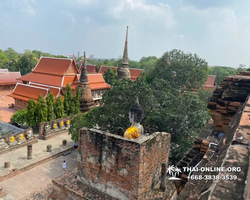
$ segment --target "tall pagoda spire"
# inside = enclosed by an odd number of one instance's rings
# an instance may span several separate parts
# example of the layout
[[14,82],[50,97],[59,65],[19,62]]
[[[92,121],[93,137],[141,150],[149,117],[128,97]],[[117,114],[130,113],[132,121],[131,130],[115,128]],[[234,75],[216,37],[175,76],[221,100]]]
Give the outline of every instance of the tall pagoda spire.
[[126,65],[130,64],[128,62],[128,25],[127,28],[126,35],[125,44],[123,56],[122,64]]
[[93,100],[91,89],[89,85],[87,73],[86,60],[86,55],[84,51],[84,59],[83,64],[81,70],[81,74],[80,79],[76,88],[76,92],[78,92],[78,90],[81,90],[80,108],[80,111],[83,113],[85,113],[95,106],[95,104]]
[[130,78],[129,62],[128,59],[128,25],[127,27],[126,35],[125,44],[123,58],[122,60],[120,69],[118,69],[118,78],[117,76],[118,80],[120,80],[126,78]]
[[83,68],[81,70],[81,74],[79,82],[80,85],[80,83],[83,84],[87,84],[88,85],[87,69],[86,64],[86,55],[84,51],[84,59],[83,64],[81,68]]

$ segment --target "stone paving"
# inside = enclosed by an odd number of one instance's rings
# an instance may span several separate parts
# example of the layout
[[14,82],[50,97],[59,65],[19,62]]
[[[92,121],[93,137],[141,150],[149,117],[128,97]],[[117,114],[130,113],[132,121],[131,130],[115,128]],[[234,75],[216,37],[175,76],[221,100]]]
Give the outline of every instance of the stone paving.
[[[1,120],[8,123],[9,121],[10,123],[10,119],[12,115],[17,111],[15,110],[13,109],[15,108],[10,108],[9,109],[8,104],[10,104],[14,103],[14,99],[11,97],[7,96],[7,94],[11,94],[12,92],[12,90],[1,90],[0,93],[1,97],[0,102],[0,115],[2,119]],[[4,94],[4,99],[3,97]]]
[[45,200],[49,194],[52,190],[52,179],[53,179],[63,174],[62,166],[62,162],[65,160],[67,164],[67,171],[70,171],[77,167],[77,163],[76,159],[77,155],[77,151],[73,149],[72,153],[65,156],[61,156],[53,160],[46,163],[40,165],[34,168],[16,176],[2,182],[0,184],[8,194],[2,200],[24,200],[28,199],[31,200]]
[[[16,170],[24,168],[28,166],[36,163],[42,160],[50,157],[68,149],[73,147],[73,142],[71,139],[70,135],[68,135],[68,131],[63,134],[51,139],[47,140],[38,140],[38,143],[34,144],[33,145],[33,150],[32,155],[33,159],[28,160],[27,157],[27,147],[21,148],[4,154],[0,156],[0,178],[8,174],[13,173],[12,169],[16,169]],[[52,152],[47,152],[47,147],[48,143],[52,145]],[[4,168],[4,163],[9,161],[11,165],[10,168]],[[62,140],[67,140],[67,146],[62,146]]]

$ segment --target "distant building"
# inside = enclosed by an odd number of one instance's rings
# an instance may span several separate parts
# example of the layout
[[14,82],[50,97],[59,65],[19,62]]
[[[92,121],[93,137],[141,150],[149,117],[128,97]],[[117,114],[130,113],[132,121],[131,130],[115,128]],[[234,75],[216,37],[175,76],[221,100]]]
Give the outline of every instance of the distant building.
[[81,51],[78,51],[77,58],[78,56],[78,58],[82,56]]
[[[69,59],[53,58],[41,57],[36,66],[32,72],[23,76],[18,78],[18,82],[15,87],[13,91],[9,96],[14,98],[15,102],[15,109],[21,109],[26,108],[28,104],[28,100],[31,98],[37,100],[40,95],[45,98],[51,92],[56,99],[59,95],[64,95],[66,88],[67,83],[71,85],[73,92],[79,81],[80,73],[81,73],[77,67],[74,59]],[[91,89],[96,105],[98,105],[104,92],[111,87],[110,85],[105,82],[101,74],[88,74],[89,85]]]
[[14,89],[15,86],[17,82],[17,79],[21,77],[21,76],[20,72],[9,72],[8,69],[0,69],[0,90],[10,90]]
[[94,59],[94,54],[92,54],[88,57],[91,59]]

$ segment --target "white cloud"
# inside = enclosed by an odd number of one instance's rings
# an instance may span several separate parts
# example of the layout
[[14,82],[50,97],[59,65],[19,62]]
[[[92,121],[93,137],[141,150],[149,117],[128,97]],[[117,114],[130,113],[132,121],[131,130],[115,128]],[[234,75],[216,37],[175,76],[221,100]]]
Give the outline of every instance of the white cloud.
[[173,17],[173,13],[171,7],[167,4],[160,4],[156,5],[146,4],[145,1],[141,0],[122,0],[114,6],[112,6],[109,8],[107,13],[118,19],[128,19],[132,20],[136,23],[142,24],[146,23],[147,24],[158,24],[165,25],[165,27],[172,27],[175,23],[175,21]]
[[247,63],[250,64],[249,56],[250,46],[250,41],[249,37],[250,33],[250,26],[249,28],[250,21],[250,17],[237,15],[233,9],[227,8],[219,8],[197,9],[194,7],[186,7],[181,9],[181,12],[185,12],[190,15],[192,15],[196,18],[201,19],[203,23],[203,27],[206,31],[205,35],[208,39],[205,41],[201,41],[201,46],[196,48],[208,56],[209,60],[213,60],[213,64],[223,65],[234,66],[238,66],[239,60],[243,63]]

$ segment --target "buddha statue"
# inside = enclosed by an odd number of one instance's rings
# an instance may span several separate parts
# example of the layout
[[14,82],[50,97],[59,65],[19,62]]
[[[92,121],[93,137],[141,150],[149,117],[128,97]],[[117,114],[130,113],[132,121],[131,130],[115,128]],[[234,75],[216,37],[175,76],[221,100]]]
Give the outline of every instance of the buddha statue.
[[0,149],[4,149],[8,148],[8,146],[4,139],[0,139]]
[[9,146],[13,146],[17,144],[17,142],[14,136],[11,136],[9,139]]
[[139,138],[142,134],[143,136],[144,131],[143,127],[140,123],[142,119],[143,115],[143,110],[139,103],[139,101],[137,97],[135,105],[130,109],[129,114],[129,120],[131,124],[131,126],[126,130],[124,134],[124,138],[133,139]]
[[33,133],[33,129],[31,128],[30,127],[28,131],[26,131],[26,139],[28,140],[32,140],[34,136]]
[[25,134],[19,134],[16,138],[16,139],[18,143],[19,144],[20,144],[25,141],[26,141],[24,135]]

